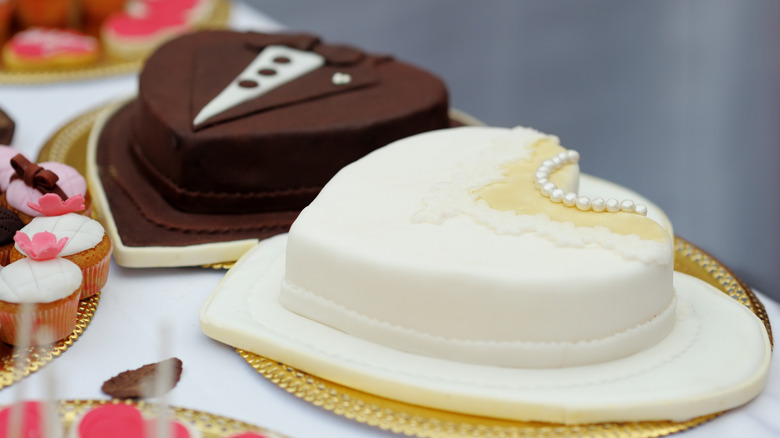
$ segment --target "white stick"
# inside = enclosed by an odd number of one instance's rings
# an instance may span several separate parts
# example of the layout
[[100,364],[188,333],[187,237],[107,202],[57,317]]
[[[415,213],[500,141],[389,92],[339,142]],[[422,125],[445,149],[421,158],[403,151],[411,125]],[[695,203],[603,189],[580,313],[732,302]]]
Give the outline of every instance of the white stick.
[[[19,376],[23,375],[29,355],[33,325],[33,314],[35,310],[36,303],[20,303],[19,323],[16,329],[13,354],[15,358],[14,369],[15,374]],[[8,438],[21,438],[23,425],[23,415],[24,411],[23,406],[26,387],[25,382],[23,379],[18,382],[14,397],[14,403],[11,409],[7,434]]]
[[166,323],[162,323],[160,329],[161,332],[158,338],[160,341],[160,357],[164,358],[160,363],[156,377],[155,375],[154,393],[158,395],[157,408],[157,423],[156,438],[170,438],[173,424],[168,421],[168,415],[169,399],[167,390],[173,377],[172,362],[165,359],[171,357],[171,327]]

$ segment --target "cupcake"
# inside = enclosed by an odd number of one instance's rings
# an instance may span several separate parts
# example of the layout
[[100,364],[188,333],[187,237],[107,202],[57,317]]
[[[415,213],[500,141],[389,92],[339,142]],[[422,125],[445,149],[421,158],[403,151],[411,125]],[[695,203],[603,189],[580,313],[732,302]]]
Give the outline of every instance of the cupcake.
[[5,193],[10,183],[11,179],[17,173],[10,161],[19,154],[26,160],[28,159],[17,149],[13,147],[0,144],[0,206],[7,207],[7,203]]
[[6,193],[6,200],[9,208],[18,214],[24,223],[29,223],[33,217],[41,216],[40,212],[30,207],[30,203],[37,204],[40,197],[48,193],[54,193],[64,200],[72,196],[81,195],[85,202],[85,208],[79,213],[87,216],[91,215],[91,201],[87,191],[86,179],[74,168],[62,163],[54,162],[32,163],[21,154],[14,156],[10,161],[16,173],[11,177]]
[[[73,208],[78,208],[77,204],[80,199],[80,194],[63,203],[58,196],[53,194],[48,194],[40,197],[40,204],[31,204],[33,209],[37,212],[46,215],[33,218],[30,223],[21,228],[20,232],[29,235],[35,235],[42,232],[48,232],[53,234],[59,239],[66,238],[67,242],[59,256],[76,264],[82,270],[83,282],[81,299],[91,296],[100,291],[107,281],[112,249],[112,244],[103,227],[99,222],[82,215],[70,212]],[[21,259],[29,255],[21,245],[17,242],[11,250],[10,257],[11,262]]]
[[[74,420],[68,438],[98,438],[115,436],[117,430],[123,430],[124,436],[135,437],[155,436],[156,420],[145,418],[138,408],[129,404],[106,404],[87,410]],[[188,424],[170,418],[171,432],[169,436],[173,438],[201,438],[201,434],[196,428]]]
[[0,266],[7,266],[10,262],[10,253],[14,246],[14,236],[16,232],[22,228],[24,224],[15,213],[5,208],[0,207]]
[[31,346],[52,343],[64,338],[72,332],[76,325],[79,299],[81,292],[82,277],[81,270],[76,264],[57,256],[66,243],[67,238],[57,240],[53,234],[45,232],[33,235],[32,239],[24,233],[17,232],[15,239],[30,256],[12,263],[0,269],[0,341],[15,345],[20,341],[17,332],[25,318],[31,318],[33,331],[30,337]]

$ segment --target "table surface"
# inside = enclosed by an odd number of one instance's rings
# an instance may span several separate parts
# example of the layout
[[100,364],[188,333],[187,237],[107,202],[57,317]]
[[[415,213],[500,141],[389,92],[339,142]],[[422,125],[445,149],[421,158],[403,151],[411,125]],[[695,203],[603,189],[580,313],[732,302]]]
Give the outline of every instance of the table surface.
[[[0,404],[10,404],[20,397],[41,398],[48,394],[46,372],[56,377],[54,392],[60,399],[107,399],[99,390],[103,382],[120,372],[164,359],[168,355],[181,358],[184,369],[181,380],[168,397],[174,406],[194,409],[232,418],[270,429],[290,437],[376,437],[397,435],[346,419],[294,397],[257,373],[230,347],[206,337],[200,330],[198,316],[201,305],[224,275],[224,271],[198,268],[134,269],[123,268],[112,263],[108,283],[102,293],[99,306],[90,326],[71,348],[39,372],[0,392]],[[32,157],[56,130],[80,114],[113,100],[136,92],[136,75],[126,75],[89,81],[31,86],[0,86],[0,105],[18,124],[13,145]],[[752,402],[704,425],[681,434],[687,437],[725,437],[739,434],[755,437],[780,435],[780,366],[774,358],[766,390]],[[283,27],[258,11],[237,3],[233,6],[230,23],[233,28],[273,31]],[[780,326],[780,305],[760,294],[774,326]],[[161,344],[170,345],[170,352],[161,352]]]

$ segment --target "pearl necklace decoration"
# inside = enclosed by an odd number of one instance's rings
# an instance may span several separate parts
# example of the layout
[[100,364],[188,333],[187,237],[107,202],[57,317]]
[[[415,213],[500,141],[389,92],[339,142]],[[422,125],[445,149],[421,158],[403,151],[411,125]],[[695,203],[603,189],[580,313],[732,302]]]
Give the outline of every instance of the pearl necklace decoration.
[[592,199],[586,196],[579,196],[574,192],[566,192],[549,180],[550,175],[565,165],[578,163],[580,156],[576,150],[569,150],[560,153],[553,157],[543,161],[534,174],[535,186],[543,195],[555,203],[561,203],[568,207],[574,207],[582,211],[607,212],[611,213],[622,212],[636,213],[643,216],[647,216],[647,207],[642,204],[638,204],[631,200],[626,199],[621,202],[613,198],[608,199],[598,198]]

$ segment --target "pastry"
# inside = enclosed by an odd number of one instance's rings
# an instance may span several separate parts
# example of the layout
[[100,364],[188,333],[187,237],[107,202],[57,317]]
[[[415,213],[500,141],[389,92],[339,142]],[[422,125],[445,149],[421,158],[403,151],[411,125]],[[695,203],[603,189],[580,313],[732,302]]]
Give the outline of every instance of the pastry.
[[64,338],[72,332],[76,325],[79,299],[81,292],[82,277],[81,270],[76,264],[57,256],[68,239],[57,239],[52,233],[41,233],[30,236],[17,232],[14,238],[30,257],[11,263],[0,270],[0,340],[8,344],[17,345],[21,339],[18,330],[24,324],[25,318],[30,318],[33,330],[29,340],[31,345],[40,345],[52,343]]
[[32,163],[20,154],[13,157],[11,163],[15,173],[11,179],[5,192],[8,208],[16,212],[25,223],[29,223],[34,217],[43,215],[40,211],[33,208],[31,204],[38,204],[39,200],[44,194],[53,193],[60,197],[62,201],[67,202],[67,198],[79,195],[84,207],[78,212],[86,216],[91,216],[91,198],[88,193],[86,180],[76,169],[64,163],[54,162]]
[[140,77],[138,98],[104,113],[93,130],[87,166],[92,193],[101,192],[100,218],[105,218],[114,244],[117,263],[126,266],[179,266],[233,261],[257,240],[286,231],[294,218],[338,169],[390,141],[420,132],[449,127],[447,88],[438,77],[387,56],[373,55],[352,47],[326,44],[312,35],[243,33],[228,31],[204,31],[180,37],[157,50],[147,61]]
[[102,23],[101,36],[107,52],[111,56],[119,58],[133,59],[146,56],[164,42],[192,30],[210,15],[214,5],[214,0],[142,0],[132,3],[126,11],[119,11],[112,14]]
[[[79,415],[70,428],[68,438],[100,438],[109,436],[120,438],[131,438],[153,436],[149,431],[156,431],[157,424],[155,419],[145,417],[134,405],[110,403],[91,408]],[[191,425],[169,417],[171,429],[169,437],[174,438],[200,438],[202,435],[199,430]]]
[[[32,204],[32,206],[38,208],[43,215],[32,219],[30,223],[21,228],[21,232],[31,235],[43,232],[49,232],[55,235],[58,239],[66,238],[67,242],[61,251],[60,256],[76,264],[82,270],[83,280],[81,299],[89,297],[99,292],[107,282],[112,250],[112,243],[100,223],[86,216],[70,212],[70,208],[64,207],[59,211]],[[29,256],[23,247],[17,243],[10,252],[10,262]],[[57,196],[53,194],[48,194],[41,197],[41,204],[45,206],[45,200],[55,198],[58,203],[62,204]],[[68,199],[72,200],[80,198],[76,196]]]
[[10,263],[10,253],[14,246],[14,238],[16,231],[20,230],[24,225],[24,224],[15,213],[5,208],[0,207],[0,266],[4,266]]
[[46,437],[44,422],[46,415],[46,404],[40,401],[29,400],[20,403],[22,405],[14,405],[5,407],[0,410],[0,435],[4,438],[13,436],[10,432],[12,419],[17,409],[21,410],[19,438]]
[[414,135],[381,148],[341,170],[298,217],[287,235],[264,240],[239,260],[201,310],[201,329],[211,337],[342,385],[384,397],[443,410],[516,420],[567,423],[655,420],[684,420],[739,406],[760,393],[766,380],[772,348],[764,324],[748,309],[703,281],[674,272],[673,229],[661,210],[635,192],[579,173],[579,154],[561,147],[557,138],[528,128],[461,127]]
[[96,61],[99,54],[99,44],[95,38],[72,30],[51,28],[33,27],[16,33],[3,47],[2,57],[4,65],[10,69],[47,69],[88,65]]

